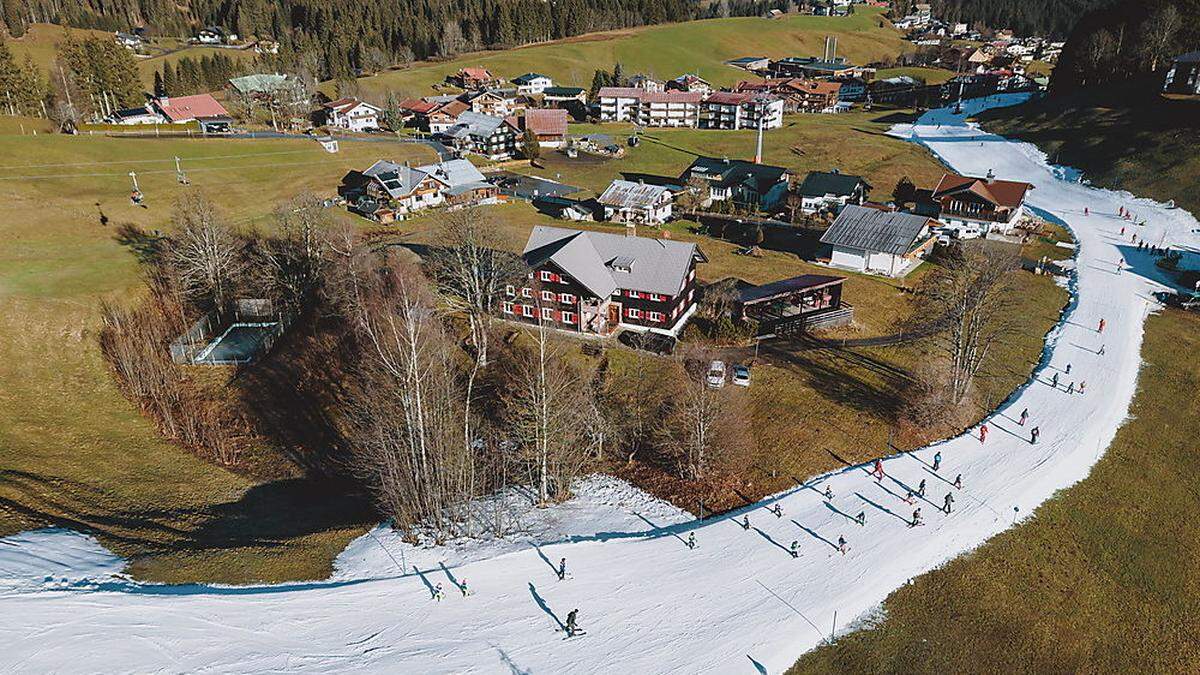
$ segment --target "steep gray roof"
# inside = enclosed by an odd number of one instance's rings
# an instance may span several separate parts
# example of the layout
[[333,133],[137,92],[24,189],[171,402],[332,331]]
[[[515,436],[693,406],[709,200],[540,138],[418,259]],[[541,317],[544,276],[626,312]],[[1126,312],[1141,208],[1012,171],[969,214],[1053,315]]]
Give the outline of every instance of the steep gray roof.
[[[703,254],[693,243],[536,225],[531,233],[523,253],[525,260],[534,267],[549,261],[601,298],[609,297],[617,288],[666,295],[675,295],[681,290],[693,259],[705,260]],[[616,270],[617,260],[630,271]]]
[[416,167],[418,170],[432,176],[446,184],[452,193],[466,189],[472,189],[480,184],[487,184],[484,176],[470,161],[463,159],[454,159],[443,162]]
[[482,139],[487,139],[506,121],[502,118],[472,111],[466,111],[459,115],[456,125],[446,132],[449,137],[460,138],[466,136],[472,136]]
[[854,205],[847,205],[820,239],[822,243],[862,250],[901,255],[909,251],[929,221],[927,217],[906,213],[885,211]]
[[601,204],[621,208],[648,208],[654,206],[664,193],[670,193],[667,188],[659,186],[618,179],[613,181],[598,199]]
[[[432,174],[422,168],[413,168],[387,160],[379,160],[363,172],[364,175],[376,179],[391,197],[398,198],[411,193],[415,187]],[[447,182],[439,177],[434,177],[444,183]]]

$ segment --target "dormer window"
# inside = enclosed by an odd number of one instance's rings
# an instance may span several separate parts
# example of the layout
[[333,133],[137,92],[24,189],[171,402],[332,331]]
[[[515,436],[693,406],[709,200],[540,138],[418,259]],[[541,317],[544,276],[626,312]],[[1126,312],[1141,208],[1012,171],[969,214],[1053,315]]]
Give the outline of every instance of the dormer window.
[[614,271],[626,273],[631,273],[635,261],[634,258],[627,256],[618,256],[612,260],[610,266]]

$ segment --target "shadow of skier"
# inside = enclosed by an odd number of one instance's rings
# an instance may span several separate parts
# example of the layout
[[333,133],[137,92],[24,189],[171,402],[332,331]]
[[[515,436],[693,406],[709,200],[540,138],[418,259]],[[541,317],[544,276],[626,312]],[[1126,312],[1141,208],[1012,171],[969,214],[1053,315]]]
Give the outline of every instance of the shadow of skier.
[[540,609],[554,620],[560,631],[566,631],[566,626],[549,607],[545,601],[538,592],[533,582],[528,582],[528,589],[533,599]]

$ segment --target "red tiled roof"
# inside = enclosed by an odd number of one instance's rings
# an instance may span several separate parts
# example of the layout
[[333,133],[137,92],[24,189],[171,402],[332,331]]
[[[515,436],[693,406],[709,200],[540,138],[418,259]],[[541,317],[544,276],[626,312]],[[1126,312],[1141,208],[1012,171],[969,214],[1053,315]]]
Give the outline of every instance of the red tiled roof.
[[945,173],[939,182],[933,193],[934,199],[953,194],[969,191],[996,205],[1012,208],[1018,208],[1022,203],[1027,191],[1033,187],[1030,183],[994,179],[989,182],[986,178],[969,177],[950,173]]
[[840,82],[819,81],[807,80],[795,85],[797,89],[809,93],[831,95],[839,93],[842,86]]
[[409,98],[403,100],[398,103],[398,107],[402,110],[406,110],[418,114],[427,114],[437,108],[439,104],[416,99]]
[[491,73],[486,68],[480,67],[464,67],[459,71],[460,75],[471,79],[486,80],[493,79]]
[[568,113],[566,109],[530,109],[525,112],[524,123],[525,128],[530,130],[539,135],[548,135],[563,136],[567,133]]
[[448,102],[431,111],[434,113],[443,113],[456,118],[464,112],[470,109],[470,105],[462,101],[456,99]]
[[199,94],[187,96],[172,97],[163,102],[156,103],[157,106],[167,118],[173,122],[181,122],[193,119],[230,116],[228,112],[209,94]]

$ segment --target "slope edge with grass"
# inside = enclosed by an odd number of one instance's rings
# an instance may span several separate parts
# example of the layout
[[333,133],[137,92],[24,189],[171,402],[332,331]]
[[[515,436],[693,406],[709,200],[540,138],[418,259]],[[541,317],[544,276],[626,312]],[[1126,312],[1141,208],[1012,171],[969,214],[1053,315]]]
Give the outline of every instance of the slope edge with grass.
[[1194,670],[1200,638],[1200,585],[1191,571],[1200,567],[1200,514],[1196,506],[1200,461],[1192,421],[1200,414],[1200,362],[1193,357],[1200,349],[1200,315],[1170,310],[1147,321],[1139,388],[1128,421],[1088,478],[1044,504],[1029,522],[1000,534],[973,553],[919,577],[890,596],[875,620],[802,658],[789,673],[860,672],[1186,672]]

